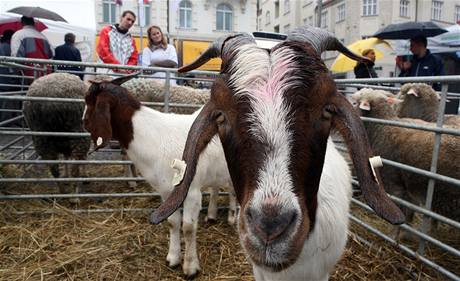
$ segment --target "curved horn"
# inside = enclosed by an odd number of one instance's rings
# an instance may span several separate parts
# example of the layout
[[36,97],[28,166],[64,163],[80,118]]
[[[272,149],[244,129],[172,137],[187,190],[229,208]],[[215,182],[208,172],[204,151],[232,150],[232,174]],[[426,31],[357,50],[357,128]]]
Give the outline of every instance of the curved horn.
[[371,62],[368,58],[354,53],[345,46],[331,33],[326,30],[317,27],[309,26],[303,26],[295,29],[290,32],[287,37],[286,41],[294,41],[307,42],[320,54],[325,51],[338,51],[342,53],[351,59],[362,62]]
[[[195,69],[201,66],[207,62],[211,59],[221,56],[223,57],[226,52],[231,51],[237,47],[247,43],[251,43],[255,42],[252,36],[246,33],[238,33],[224,36],[217,38],[196,60],[189,64],[181,67],[177,71],[181,73],[190,71]],[[232,43],[225,46],[230,48],[223,49],[225,44],[228,41]]]

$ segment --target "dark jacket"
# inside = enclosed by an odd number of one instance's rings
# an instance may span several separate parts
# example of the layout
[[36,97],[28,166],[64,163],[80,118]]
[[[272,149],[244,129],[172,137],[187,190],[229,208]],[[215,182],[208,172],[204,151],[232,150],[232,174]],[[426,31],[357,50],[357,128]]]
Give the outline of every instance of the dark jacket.
[[[66,43],[57,47],[56,46],[54,60],[76,61],[82,61],[80,51],[75,47],[71,44]],[[59,66],[57,67],[59,70],[76,71],[80,71],[84,70],[80,67],[76,66]],[[83,78],[83,74],[75,74],[79,76],[82,80]]]
[[378,76],[373,67],[374,67],[374,62],[366,64],[364,63],[359,63],[355,66],[354,71],[356,79],[357,78],[377,78]]
[[[444,69],[443,64],[440,58],[434,55],[427,49],[425,56],[421,58],[416,57],[418,56],[413,56],[411,60],[411,68],[401,73],[399,76],[403,77],[422,76],[437,76],[444,75]],[[433,87],[436,91],[441,89],[440,83],[435,83]]]

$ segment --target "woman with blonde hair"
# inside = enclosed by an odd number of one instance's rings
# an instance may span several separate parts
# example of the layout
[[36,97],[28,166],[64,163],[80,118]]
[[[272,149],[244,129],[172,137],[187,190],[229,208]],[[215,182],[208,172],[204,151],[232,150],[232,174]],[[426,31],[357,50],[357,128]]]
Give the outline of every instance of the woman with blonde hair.
[[[147,33],[149,42],[148,47],[144,48],[142,56],[142,66],[147,67],[157,67],[176,68],[178,65],[177,53],[175,47],[172,45],[167,43],[166,37],[164,35],[159,26],[152,25],[148,28]],[[152,77],[166,77],[165,72],[155,72]],[[175,80],[170,80],[171,85],[176,85]],[[171,77],[175,77],[172,74]]]
[[358,78],[377,78],[378,76],[374,69],[374,64],[376,57],[374,49],[370,48],[371,49],[366,49],[361,52],[362,56],[369,58],[372,62],[367,63],[361,62],[357,63],[357,64],[354,69],[355,77]]

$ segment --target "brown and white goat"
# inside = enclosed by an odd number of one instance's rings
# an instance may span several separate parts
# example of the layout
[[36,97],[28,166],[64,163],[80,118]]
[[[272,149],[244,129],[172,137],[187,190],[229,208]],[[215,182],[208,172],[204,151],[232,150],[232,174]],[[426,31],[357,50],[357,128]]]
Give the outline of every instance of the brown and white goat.
[[292,32],[285,41],[269,50],[259,48],[252,37],[246,34],[232,35],[219,39],[193,63],[180,69],[186,71],[197,68],[211,58],[218,56],[222,57],[221,74],[215,81],[211,90],[211,99],[204,107],[190,129],[183,156],[188,166],[182,182],[176,186],[170,197],[151,215],[151,222],[159,223],[179,208],[186,196],[202,151],[217,133],[220,137],[224,150],[229,170],[240,206],[238,231],[243,248],[252,264],[256,280],[327,280],[330,272],[342,254],[346,242],[351,183],[350,175],[343,159],[337,152],[329,138],[330,129],[336,128],[347,141],[364,196],[375,212],[392,223],[398,224],[403,222],[405,216],[387,196],[378,180],[379,174],[373,175],[369,162],[372,153],[361,121],[346,98],[338,93],[334,82],[319,55],[325,50],[338,50],[355,59],[365,60],[350,52],[331,34],[317,28],[303,27]]
[[[86,106],[84,114],[84,126],[90,132],[97,149],[106,146],[112,137],[117,140],[149,184],[156,189],[164,200],[173,190],[174,186],[172,182],[175,170],[170,167],[172,160],[180,158],[186,142],[188,132],[198,113],[192,115],[166,114],[141,105],[121,84],[134,75],[115,79],[111,81],[94,81],[90,87],[85,98]],[[180,236],[181,222],[185,245],[183,268],[184,274],[188,277],[192,277],[197,274],[200,269],[196,246],[196,235],[198,224],[198,219],[202,204],[202,195],[199,188],[212,186],[210,204],[208,210],[208,218],[215,219],[217,210],[215,204],[217,187],[223,186],[232,189],[230,179],[220,140],[216,137],[203,154],[196,175],[184,204],[184,209],[182,217],[179,210],[168,218],[170,233],[170,241],[167,259],[168,265],[172,267],[181,264],[181,240]],[[235,222],[236,204],[232,190],[230,194],[230,207],[228,219],[230,223]]]

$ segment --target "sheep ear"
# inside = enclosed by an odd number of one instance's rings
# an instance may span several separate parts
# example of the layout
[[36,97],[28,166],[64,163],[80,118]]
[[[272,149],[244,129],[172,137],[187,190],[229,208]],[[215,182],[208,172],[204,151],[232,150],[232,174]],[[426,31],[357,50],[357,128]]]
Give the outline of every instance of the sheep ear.
[[141,73],[139,72],[135,72],[135,73],[124,76],[119,77],[111,81],[111,83],[115,84],[120,86],[121,85],[126,82],[134,78],[139,77],[137,76]]
[[215,108],[213,102],[208,102],[203,108],[195,120],[189,132],[182,157],[187,166],[183,179],[174,189],[168,198],[151,214],[150,219],[151,223],[156,224],[160,223],[174,213],[180,206],[186,198],[190,185],[194,177],[198,160],[201,153],[212,139],[217,133],[218,129],[217,123],[215,119],[219,116],[213,113]]
[[333,119],[333,125],[343,136],[348,146],[357,176],[365,199],[371,208],[381,217],[393,224],[400,224],[404,222],[405,218],[400,209],[390,200],[383,187],[379,172],[375,169],[375,176],[370,165],[369,160],[372,155],[372,153],[365,129],[359,117],[348,101],[340,94],[336,94],[333,102],[336,108],[336,113]]
[[386,99],[387,103],[391,105],[399,104],[403,102],[403,100],[393,97],[388,96]]
[[105,101],[98,98],[96,102],[94,111],[88,118],[89,125],[91,137],[95,145],[94,151],[106,146],[112,138],[112,133],[111,120],[110,107],[109,103]]
[[406,95],[412,95],[416,97],[420,97],[419,96],[416,91],[412,88],[411,88],[407,91]]

